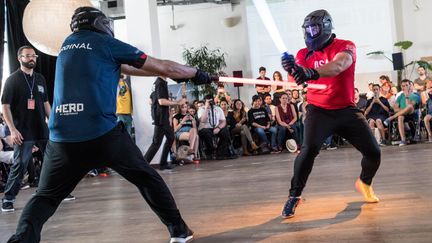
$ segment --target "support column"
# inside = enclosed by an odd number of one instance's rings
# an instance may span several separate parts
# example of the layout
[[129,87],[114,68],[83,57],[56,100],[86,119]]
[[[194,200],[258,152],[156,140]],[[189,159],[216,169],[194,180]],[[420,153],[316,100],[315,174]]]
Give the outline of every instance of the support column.
[[[158,23],[157,6],[156,1],[128,0],[123,2],[125,3],[125,11],[128,43],[138,48],[147,54],[154,57],[159,58],[161,53],[160,48],[159,27]],[[131,77],[133,108],[133,116],[135,128],[136,139],[136,143],[143,153],[144,155],[151,143],[153,134],[153,129],[149,98],[153,88],[153,83],[157,77]],[[158,162],[160,154],[158,153],[153,160],[153,162]]]

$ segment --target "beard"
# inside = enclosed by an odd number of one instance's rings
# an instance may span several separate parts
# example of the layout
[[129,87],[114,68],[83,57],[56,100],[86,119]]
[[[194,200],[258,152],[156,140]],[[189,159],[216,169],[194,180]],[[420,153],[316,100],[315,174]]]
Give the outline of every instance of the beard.
[[29,69],[33,69],[36,65],[37,64],[33,61],[28,61],[30,62],[21,62],[21,64],[25,67]]

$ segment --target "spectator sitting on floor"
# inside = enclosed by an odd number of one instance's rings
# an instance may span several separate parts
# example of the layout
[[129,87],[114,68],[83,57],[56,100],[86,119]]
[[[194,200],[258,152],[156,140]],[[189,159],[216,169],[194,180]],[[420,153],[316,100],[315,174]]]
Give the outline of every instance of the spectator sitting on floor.
[[[205,146],[205,153],[207,158],[212,158],[215,150],[216,152],[216,159],[232,159],[236,157],[230,152],[231,141],[229,131],[227,127],[227,122],[222,109],[214,104],[214,99],[212,95],[207,95],[204,97],[205,105],[198,110],[198,117],[200,121],[199,131],[199,135],[200,139],[204,142]],[[217,143],[215,139],[219,139]]]
[[385,137],[385,133],[383,123],[383,121],[387,119],[389,115],[389,112],[391,108],[389,103],[386,98],[380,95],[380,88],[379,84],[373,84],[372,90],[373,92],[373,97],[368,100],[366,105],[365,116],[368,121],[370,127],[373,132],[376,127],[379,131],[380,135],[380,141],[377,142],[382,146],[386,144]]
[[401,139],[399,146],[403,146],[407,144],[406,140],[405,131],[405,122],[411,121],[416,119],[416,115],[415,110],[419,103],[419,96],[413,93],[413,86],[411,80],[404,79],[401,83],[402,93],[397,97],[395,105],[393,108],[396,113],[389,117],[384,121],[384,125],[388,126],[390,121],[397,119],[398,121],[398,129]]
[[294,104],[291,104],[290,100],[291,100],[288,94],[283,94],[280,98],[280,105],[276,109],[276,118],[277,122],[278,138],[277,143],[279,151],[282,151],[282,145],[286,142],[287,137],[292,138],[295,140],[298,146],[301,144],[298,138],[297,115],[295,109]]
[[[262,107],[262,98],[258,95],[254,95],[252,98],[253,104],[252,102],[252,107],[248,112],[248,121],[252,128],[253,132],[257,134],[261,142],[260,146],[264,152],[266,151],[270,145],[272,152],[276,153],[279,152],[276,141],[277,133],[277,128],[271,125],[271,120],[269,115],[266,109]],[[268,137],[267,139],[266,131],[271,132],[271,144],[269,144]]]
[[233,136],[239,133],[241,138],[241,143],[243,151],[243,155],[247,156],[250,155],[248,148],[248,141],[251,146],[252,150],[257,150],[258,147],[253,140],[248,126],[247,125],[247,116],[246,112],[244,108],[244,103],[240,99],[236,99],[233,103],[234,105],[234,109],[228,113],[227,118],[227,122],[230,128],[231,134]]

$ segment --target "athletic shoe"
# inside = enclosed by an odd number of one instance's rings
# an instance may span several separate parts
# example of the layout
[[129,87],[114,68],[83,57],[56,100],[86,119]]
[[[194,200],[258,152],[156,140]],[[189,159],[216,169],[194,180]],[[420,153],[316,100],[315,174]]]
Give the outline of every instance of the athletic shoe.
[[175,166],[171,164],[166,164],[168,165],[161,165],[159,168],[159,170],[163,171],[164,170],[172,170],[176,167]]
[[63,201],[72,201],[76,199],[73,195],[69,194],[66,198],[63,199]]
[[375,203],[379,202],[379,198],[376,197],[373,190],[372,185],[368,185],[363,182],[362,182],[360,178],[358,178],[355,183],[355,186],[358,191],[363,194],[364,197],[366,202],[371,203]]
[[15,211],[13,204],[13,202],[9,201],[5,201],[3,198],[2,203],[1,211],[4,212],[11,212]]
[[401,140],[399,144],[400,148],[402,146],[406,146],[407,144],[407,142],[402,140]]
[[330,145],[325,149],[329,151],[330,151],[338,149],[338,147],[334,145]]
[[276,154],[281,152],[277,147],[273,147],[275,148],[272,148],[271,153],[272,154]]
[[28,183],[26,183],[21,186],[21,190],[25,190],[30,188],[30,184]]
[[186,232],[177,236],[175,236],[171,237],[170,243],[184,243],[191,242],[193,240],[193,236],[194,232],[187,227],[187,228]]
[[301,201],[301,197],[291,197],[291,195],[285,204],[282,213],[282,217],[285,219],[289,218],[294,217],[295,212],[296,208],[300,202]]

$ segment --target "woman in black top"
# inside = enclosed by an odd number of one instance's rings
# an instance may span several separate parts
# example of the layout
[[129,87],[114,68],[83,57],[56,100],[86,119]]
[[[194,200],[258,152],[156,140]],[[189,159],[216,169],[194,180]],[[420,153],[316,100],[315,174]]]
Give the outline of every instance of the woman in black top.
[[247,149],[247,143],[250,142],[252,150],[256,150],[258,147],[253,140],[248,126],[247,125],[247,116],[246,112],[244,108],[244,103],[240,99],[236,99],[233,104],[233,111],[230,111],[227,116],[226,119],[232,135],[240,134],[243,151],[244,156],[250,155]]
[[[198,140],[198,136],[196,122],[193,116],[187,112],[189,108],[188,104],[184,104],[180,106],[179,105],[179,109],[177,113],[173,118],[173,126],[175,134],[176,140],[181,141],[188,141],[190,149],[189,150],[189,154],[194,154],[197,159],[198,147],[199,143]],[[176,143],[174,140],[173,147],[173,151],[177,152],[176,151]]]

